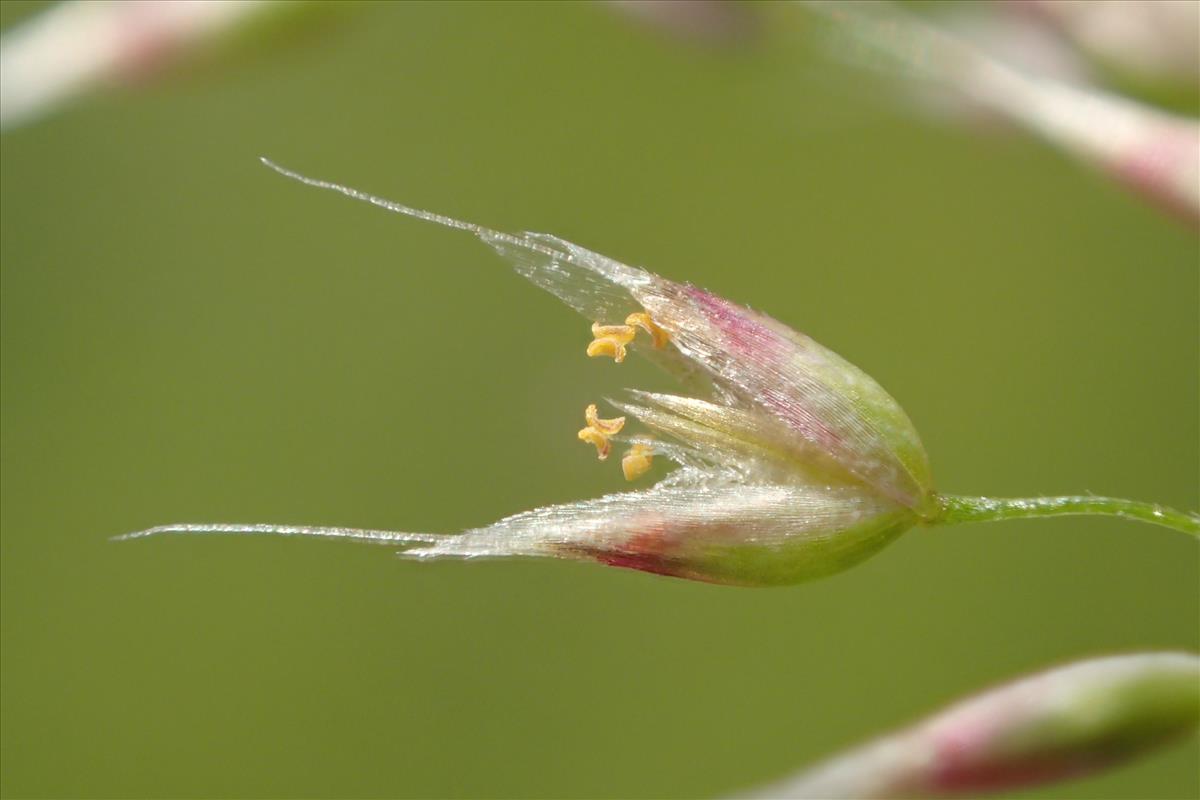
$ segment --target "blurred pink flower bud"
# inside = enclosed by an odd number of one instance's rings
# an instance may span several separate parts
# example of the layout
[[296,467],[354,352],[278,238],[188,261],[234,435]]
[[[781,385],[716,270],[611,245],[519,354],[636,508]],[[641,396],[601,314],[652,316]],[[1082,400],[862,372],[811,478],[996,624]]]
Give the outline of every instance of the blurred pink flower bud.
[[776,798],[852,798],[957,797],[1049,782],[1100,770],[1194,730],[1200,721],[1200,657],[1185,653],[1147,653],[1092,659],[1057,668],[1005,685],[964,701],[919,724],[831,760],[792,779],[767,787],[757,796]]
[[730,2],[726,0],[608,0],[609,6],[635,20],[653,26],[666,33],[681,38],[713,44],[728,44],[750,38],[757,32],[758,22],[753,8],[749,4]]

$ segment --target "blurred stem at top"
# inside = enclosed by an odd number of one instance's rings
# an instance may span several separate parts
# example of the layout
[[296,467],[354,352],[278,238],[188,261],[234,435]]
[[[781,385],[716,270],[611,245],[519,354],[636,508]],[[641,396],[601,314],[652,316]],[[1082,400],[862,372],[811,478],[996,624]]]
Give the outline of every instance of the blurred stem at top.
[[54,5],[4,31],[0,39],[0,130],[8,130],[36,120],[55,111],[95,88],[109,84],[140,81],[203,53],[216,53],[226,58],[228,45],[247,45],[248,52],[262,43],[259,34],[275,31],[282,23],[308,16],[309,10],[338,8],[351,5],[275,0],[224,0],[220,2],[179,2],[175,0],[145,0],[136,3],[117,0],[77,0]]
[[1169,113],[1093,86],[1071,84],[996,57],[968,39],[931,24],[891,3],[808,0],[802,4],[823,21],[828,45],[834,55],[863,67],[886,71],[887,75],[964,101],[966,105],[1011,122],[1141,192],[1157,204],[1193,222],[1200,221],[1200,124],[1193,118]]

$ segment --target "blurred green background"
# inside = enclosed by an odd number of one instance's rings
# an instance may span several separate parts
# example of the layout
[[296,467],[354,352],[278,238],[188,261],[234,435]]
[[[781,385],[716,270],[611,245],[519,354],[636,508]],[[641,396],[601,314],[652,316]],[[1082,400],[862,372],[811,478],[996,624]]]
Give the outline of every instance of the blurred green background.
[[[524,282],[478,241],[288,182],[260,166],[256,157],[497,228],[543,230],[765,310],[848,357],[887,387],[919,426],[943,491],[1007,495],[1090,491],[1200,507],[1197,234],[1032,139],[929,122],[804,45],[803,25],[769,24],[755,44],[716,49],[671,39],[596,4],[409,4],[317,18],[255,52],[130,88],[92,94],[61,113],[2,137],[3,794],[12,797],[698,797],[746,788],[922,715],[965,693],[1037,668],[1103,652],[1200,646],[1200,570],[1195,543],[1173,532],[1114,520],[1071,519],[914,531],[861,567],[824,581],[776,591],[721,588],[589,565],[548,562],[404,564],[378,548],[305,541],[183,537],[114,544],[109,535],[175,521],[268,521],[452,532],[531,507],[620,489],[620,473],[574,439],[584,405],[625,386],[669,387],[643,363],[587,360],[588,322]],[[1196,797],[1200,768],[1194,739],[1107,774],[1022,797]],[[38,6],[4,2],[0,24],[8,27]]]

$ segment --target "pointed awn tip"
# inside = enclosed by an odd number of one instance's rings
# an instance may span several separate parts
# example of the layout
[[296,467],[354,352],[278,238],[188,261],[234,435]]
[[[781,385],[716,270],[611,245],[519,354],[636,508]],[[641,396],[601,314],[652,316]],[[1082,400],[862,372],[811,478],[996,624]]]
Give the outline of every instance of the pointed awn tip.
[[191,534],[274,535],[365,541],[385,545],[427,543],[435,543],[442,538],[439,534],[400,532],[364,529],[266,524],[189,523],[158,526],[113,537],[109,541],[123,541],[170,533]]

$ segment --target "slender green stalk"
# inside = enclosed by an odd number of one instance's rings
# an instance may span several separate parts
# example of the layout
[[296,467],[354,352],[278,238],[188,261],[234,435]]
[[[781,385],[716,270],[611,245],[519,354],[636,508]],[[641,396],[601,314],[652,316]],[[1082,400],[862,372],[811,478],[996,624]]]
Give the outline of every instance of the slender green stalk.
[[1200,515],[1146,502],[1116,498],[1092,496],[1075,496],[1020,498],[996,498],[944,495],[937,497],[941,512],[929,523],[938,524],[996,521],[1009,519],[1079,515],[1111,516],[1141,521],[1169,528],[1200,538]]

